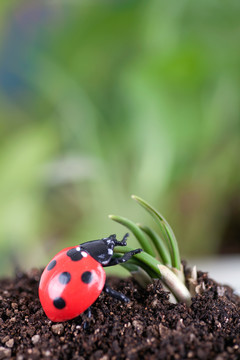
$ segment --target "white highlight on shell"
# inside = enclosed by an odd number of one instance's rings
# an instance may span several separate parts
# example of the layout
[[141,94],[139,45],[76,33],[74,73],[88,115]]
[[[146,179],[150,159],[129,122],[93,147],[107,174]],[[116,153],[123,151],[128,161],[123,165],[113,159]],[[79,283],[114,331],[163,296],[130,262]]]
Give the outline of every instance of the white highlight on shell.
[[81,253],[83,257],[87,257],[87,253],[83,251],[82,253],[81,251]]
[[104,260],[101,264],[103,265],[107,265],[109,262],[107,259],[105,262]]
[[113,254],[113,250],[112,249],[108,249],[108,255],[112,255]]

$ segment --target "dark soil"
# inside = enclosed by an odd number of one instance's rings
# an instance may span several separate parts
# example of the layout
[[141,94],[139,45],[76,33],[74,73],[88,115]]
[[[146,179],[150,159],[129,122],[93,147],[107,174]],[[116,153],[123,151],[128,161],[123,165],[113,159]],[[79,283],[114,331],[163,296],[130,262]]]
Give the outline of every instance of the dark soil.
[[[169,303],[167,294],[163,291],[159,282],[150,285],[146,291],[142,290],[133,280],[108,279],[108,283],[114,288],[126,294],[132,301],[127,305],[111,298],[103,293],[92,307],[92,317],[89,321],[84,314],[77,319],[63,323],[54,323],[47,319],[41,307],[37,293],[40,271],[33,270],[26,274],[20,274],[14,279],[4,279],[0,281],[0,359],[15,359],[19,360],[30,359],[88,359],[92,360],[143,359],[214,359],[218,360],[229,359],[240,359],[240,298],[234,295],[230,288],[219,286],[204,273],[198,272],[199,280],[205,281],[206,291],[202,294],[195,297],[189,309],[183,304],[174,305]],[[88,323],[87,330],[83,328],[84,321]]]

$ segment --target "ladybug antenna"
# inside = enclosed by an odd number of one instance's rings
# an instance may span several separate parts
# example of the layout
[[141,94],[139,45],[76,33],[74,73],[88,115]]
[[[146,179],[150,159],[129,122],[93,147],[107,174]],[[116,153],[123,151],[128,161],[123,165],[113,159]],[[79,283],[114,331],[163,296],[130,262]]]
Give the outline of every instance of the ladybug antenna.
[[114,239],[116,239],[116,234],[113,234],[109,236],[109,238]]

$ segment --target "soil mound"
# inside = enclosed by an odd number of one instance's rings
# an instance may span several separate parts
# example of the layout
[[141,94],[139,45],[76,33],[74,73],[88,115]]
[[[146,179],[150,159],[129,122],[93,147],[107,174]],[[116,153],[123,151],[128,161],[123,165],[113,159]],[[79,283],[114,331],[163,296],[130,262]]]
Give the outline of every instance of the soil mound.
[[[206,273],[198,272],[198,282],[204,281],[206,288],[203,294],[193,298],[191,307],[187,308],[185,304],[169,304],[167,293],[162,290],[161,283],[157,281],[144,290],[137,285],[133,279],[122,279],[112,278],[108,279],[108,284],[115,289],[124,293],[132,300],[129,304],[124,304],[102,293],[92,307],[92,318],[88,319],[84,314],[73,320],[63,323],[54,323],[47,319],[41,307],[38,297],[38,284],[41,274],[40,270],[34,269],[27,273],[18,273],[14,279],[0,279],[0,359],[68,359],[89,360],[152,359],[199,359],[203,360],[210,359],[222,360],[227,359],[240,359],[240,298],[235,295],[230,287],[220,285],[208,278]],[[82,326],[86,322],[86,329]]]

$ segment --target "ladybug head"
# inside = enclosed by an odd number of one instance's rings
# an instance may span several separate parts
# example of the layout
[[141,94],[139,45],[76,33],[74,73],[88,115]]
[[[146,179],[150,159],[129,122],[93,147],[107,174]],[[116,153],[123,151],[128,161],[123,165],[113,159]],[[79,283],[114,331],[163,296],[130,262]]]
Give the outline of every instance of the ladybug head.
[[122,240],[118,241],[116,238],[116,234],[113,234],[108,237],[103,239],[86,242],[82,244],[80,244],[81,249],[85,251],[101,264],[105,266],[109,263],[113,255],[113,250],[115,246],[126,246],[127,244],[126,239],[129,235],[130,234],[126,234]]

